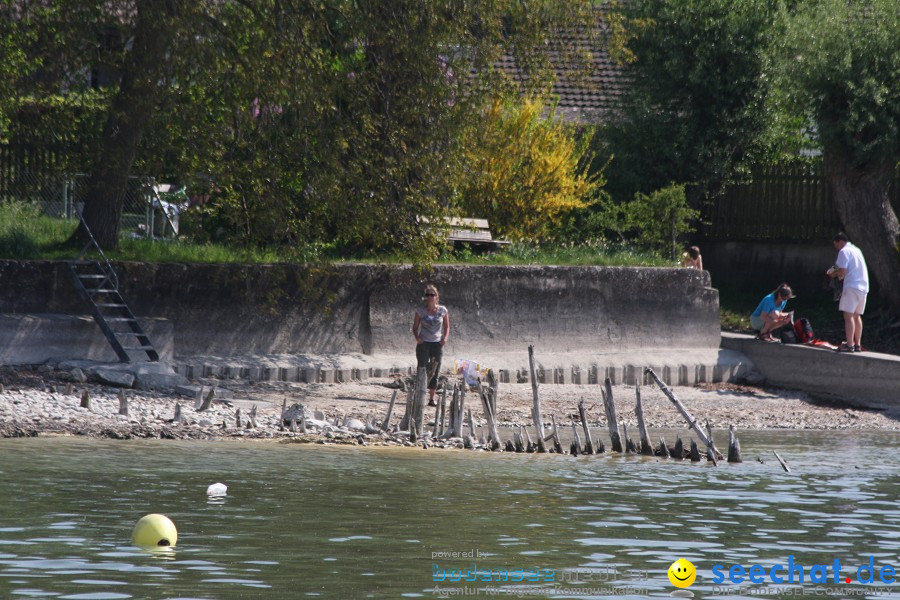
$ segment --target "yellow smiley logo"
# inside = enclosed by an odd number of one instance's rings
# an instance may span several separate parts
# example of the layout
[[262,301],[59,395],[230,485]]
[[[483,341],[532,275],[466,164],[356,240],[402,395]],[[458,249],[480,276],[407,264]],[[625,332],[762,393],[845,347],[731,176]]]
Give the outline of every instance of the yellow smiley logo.
[[670,581],[675,587],[682,588],[688,587],[694,583],[697,573],[693,564],[685,559],[679,559],[671,564],[667,573]]

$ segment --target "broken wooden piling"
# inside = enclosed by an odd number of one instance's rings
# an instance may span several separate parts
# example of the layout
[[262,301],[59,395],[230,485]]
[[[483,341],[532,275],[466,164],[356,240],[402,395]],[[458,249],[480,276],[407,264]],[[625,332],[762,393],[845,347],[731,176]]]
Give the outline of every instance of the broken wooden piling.
[[736,430],[734,425],[729,426],[729,445],[727,463],[741,463],[742,461],[740,446],[739,440],[736,435]]
[[553,430],[551,435],[554,443],[554,449],[557,453],[562,454],[564,449],[562,448],[555,416],[551,414],[551,418]]
[[612,384],[611,379],[607,377],[604,383],[604,388],[601,389],[607,421],[608,428],[611,441],[611,449],[615,452],[623,452],[623,445],[618,430],[618,423],[615,406],[613,398]]
[[543,423],[542,411],[536,374],[534,351],[533,345],[529,345],[528,349],[529,357],[529,368],[533,399],[532,417],[537,434],[538,440],[538,452],[546,452],[545,442],[545,433]]
[[[477,388],[482,401],[483,410],[486,419],[492,450],[497,450],[501,445],[496,419],[496,407],[495,388],[490,385],[485,386],[479,379],[477,383]],[[488,377],[490,381],[492,371],[488,370]]]
[[778,453],[778,452],[773,450],[773,453],[778,461],[785,472],[789,473],[791,472],[786,462]]
[[129,412],[128,400],[125,396],[124,391],[120,389],[117,396],[119,403],[119,408],[118,415],[128,416]]
[[416,389],[413,404],[413,409],[409,424],[410,442],[414,443],[423,435],[425,404],[425,398],[427,390],[428,376],[426,367],[419,367],[417,371],[416,384]]
[[716,449],[713,441],[703,431],[681,402],[677,398],[674,394],[659,378],[651,368],[646,368],[645,373],[649,374],[662,391],[676,407],[688,423],[690,428],[694,430],[703,443],[712,448],[712,449],[718,459],[724,458],[722,454]]
[[636,378],[635,385],[636,383],[636,404],[635,411],[641,444],[640,453],[643,455],[654,455],[654,450],[650,441],[649,435],[644,418],[641,394],[641,389],[640,378]]
[[670,458],[671,455],[664,439],[662,435],[660,438],[659,455],[665,458]]
[[393,391],[388,410],[384,421],[382,425],[383,431],[388,431],[392,415],[393,410],[398,393],[399,390],[393,390]]
[[591,435],[584,405],[584,398],[582,397],[578,404],[578,408],[585,437],[584,454],[595,454],[595,448],[592,437]]

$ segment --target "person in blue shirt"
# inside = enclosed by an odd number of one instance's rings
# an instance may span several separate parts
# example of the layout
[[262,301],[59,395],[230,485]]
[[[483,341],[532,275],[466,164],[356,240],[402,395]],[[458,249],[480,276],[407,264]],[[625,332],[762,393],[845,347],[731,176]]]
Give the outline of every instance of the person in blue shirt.
[[765,296],[751,315],[750,320],[752,328],[759,331],[757,339],[772,342],[777,341],[772,337],[771,332],[793,322],[793,312],[784,313],[784,309],[788,300],[795,297],[789,285],[783,282],[776,290]]

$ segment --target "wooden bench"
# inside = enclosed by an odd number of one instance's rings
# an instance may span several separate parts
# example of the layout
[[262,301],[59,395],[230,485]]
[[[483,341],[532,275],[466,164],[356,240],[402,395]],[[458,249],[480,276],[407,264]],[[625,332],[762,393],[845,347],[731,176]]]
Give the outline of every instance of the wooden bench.
[[467,244],[475,246],[490,247],[496,249],[511,243],[506,240],[499,240],[492,237],[489,224],[487,219],[450,217],[443,220],[450,225],[450,233],[448,237],[448,241],[455,245],[460,244]]

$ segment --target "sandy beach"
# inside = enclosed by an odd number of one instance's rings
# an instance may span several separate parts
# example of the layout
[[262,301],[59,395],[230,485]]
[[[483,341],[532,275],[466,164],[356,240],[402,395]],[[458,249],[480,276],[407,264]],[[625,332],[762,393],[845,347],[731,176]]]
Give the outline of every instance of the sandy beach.
[[[122,390],[129,406],[128,416],[119,414],[119,389],[90,382],[73,384],[66,372],[0,367],[0,437],[52,435],[77,435],[117,439],[140,438],[200,439],[277,439],[301,437],[329,441],[352,441],[356,443],[388,443],[384,434],[372,432],[371,423],[382,424],[398,379],[374,378],[359,382],[320,384],[205,379],[191,382],[207,391],[215,385],[219,393],[207,411],[197,411],[198,400],[178,394]],[[900,430],[900,414],[814,400],[802,392],[722,383],[690,387],[675,387],[671,390],[701,424],[708,421],[715,429],[726,429],[732,424],[739,430],[774,429],[849,429]],[[545,423],[554,415],[560,427],[577,420],[577,403],[583,397],[591,426],[606,429],[600,385],[541,385],[539,389]],[[498,412],[502,427],[531,425],[532,389],[529,383],[499,385]],[[685,421],[657,386],[644,385],[641,392],[648,429],[685,427]],[[280,423],[282,407],[303,404],[309,417],[330,423],[329,429],[312,427],[307,435],[289,431]],[[618,384],[613,390],[619,419],[636,437],[635,387]],[[476,426],[484,424],[480,402],[474,392],[468,393],[466,406],[471,408]],[[400,391],[391,421],[392,429],[403,414],[406,394]],[[256,427],[247,427],[252,407],[256,406]],[[81,407],[83,392],[88,391],[90,408]],[[426,409],[427,421],[434,422],[434,408]],[[176,406],[180,404],[181,422],[175,422]],[[363,426],[368,420],[370,433]]]

